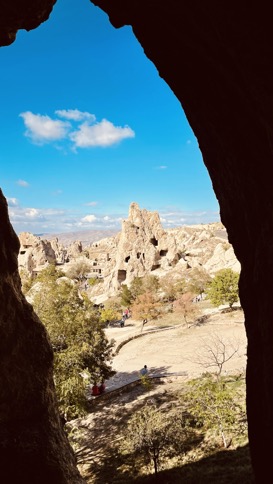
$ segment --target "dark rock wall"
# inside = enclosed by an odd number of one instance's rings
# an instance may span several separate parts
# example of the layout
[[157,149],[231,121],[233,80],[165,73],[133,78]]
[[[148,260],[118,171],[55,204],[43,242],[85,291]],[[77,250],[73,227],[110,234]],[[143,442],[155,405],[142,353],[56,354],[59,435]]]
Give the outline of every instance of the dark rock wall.
[[17,30],[21,29],[30,30],[39,26],[43,21],[47,20],[52,10],[53,5],[56,3],[56,0],[0,0],[0,46],[12,44],[16,37]]
[[94,4],[106,10],[114,26],[131,25],[147,56],[153,61],[159,72],[181,102],[190,123],[196,135],[220,205],[221,218],[228,231],[229,239],[242,266],[240,285],[240,296],[245,315],[245,321],[248,339],[247,394],[250,445],[252,460],[257,482],[273,482],[273,316],[272,293],[273,271],[273,96],[273,31],[271,23],[271,3],[266,1],[232,1],[227,2],[195,0],[188,1],[172,0],[161,2],[150,0],[95,0]]
[[[196,135],[220,205],[221,218],[227,229],[230,241],[241,264],[240,296],[245,315],[248,340],[247,399],[251,455],[257,483],[273,483],[273,315],[272,294],[273,266],[273,114],[273,68],[273,37],[271,5],[267,0],[239,1],[169,0],[165,2],[150,0],[95,0],[94,4],[106,10],[114,26],[131,25],[146,54],[154,63],[181,103]],[[43,328],[21,294],[17,270],[18,242],[9,223],[4,199],[1,197],[0,275],[1,377],[0,393],[1,425],[0,433],[1,461],[0,471],[9,469],[14,475],[22,469],[22,477],[29,473],[28,483],[59,482],[80,482],[71,451],[61,430],[57,413],[52,380],[52,354]],[[0,0],[0,45],[7,45],[13,41],[18,28],[32,29],[47,18],[56,0]]]
[[61,424],[57,408],[52,374],[53,364],[53,353],[45,329],[33,311],[32,306],[28,304],[21,292],[21,284],[17,268],[17,257],[19,249],[19,241],[9,221],[6,201],[0,190],[0,218],[1,222],[0,239],[0,479],[0,483],[56,484],[74,484],[83,482],[77,470],[75,458],[69,445]]
[[[62,427],[56,401],[53,379],[53,353],[45,329],[22,294],[17,260],[19,249],[19,241],[9,221],[6,201],[0,189],[0,352],[0,482],[14,484],[24,483],[33,484],[76,484],[84,482],[77,469],[75,457]],[[8,45],[13,42],[19,28],[31,30],[47,19],[56,0],[0,0],[0,45]]]

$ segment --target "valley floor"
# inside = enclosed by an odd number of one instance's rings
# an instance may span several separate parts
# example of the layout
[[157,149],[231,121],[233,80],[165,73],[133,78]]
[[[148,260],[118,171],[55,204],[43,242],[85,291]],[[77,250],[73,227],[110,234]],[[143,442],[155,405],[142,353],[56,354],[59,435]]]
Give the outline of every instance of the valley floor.
[[128,320],[125,328],[108,328],[106,332],[108,339],[116,339],[116,347],[122,342],[128,340],[121,348],[114,359],[113,368],[116,372],[115,376],[106,383],[109,391],[139,378],[139,371],[146,363],[150,375],[164,376],[179,375],[191,378],[197,377],[206,371],[216,371],[216,367],[206,367],[209,358],[209,363],[213,363],[208,355],[212,350],[220,352],[224,346],[227,355],[238,349],[234,356],[223,365],[224,372],[244,372],[246,364],[246,339],[243,310],[237,308],[230,312],[213,311],[207,315],[206,322],[188,327],[176,317],[175,325],[171,323],[159,326],[157,322],[146,324],[142,330],[142,322]]
[[[142,323],[129,319],[124,328],[106,328],[108,339],[115,339],[117,353],[113,362],[113,368],[116,372],[115,376],[106,383],[106,394],[91,402],[90,412],[85,418],[72,422],[69,426],[80,469],[88,484],[139,482],[150,482],[149,472],[141,476],[137,470],[134,481],[134,469],[125,465],[118,448],[122,433],[129,416],[148,402],[155,403],[159,407],[180,391],[186,380],[196,377],[207,371],[216,371],[216,367],[207,367],[207,362],[211,363],[211,353],[216,354],[219,361],[224,351],[226,358],[235,351],[234,355],[223,365],[223,374],[234,373],[244,374],[246,362],[246,340],[243,311],[239,308],[230,312],[203,309],[203,315],[207,316],[205,322],[188,327],[172,314],[162,322],[149,323],[142,329]],[[199,481],[192,480],[188,477],[182,482],[193,483],[200,482],[205,483],[210,482],[249,483],[253,481],[247,446],[240,449],[230,450],[228,460],[234,454],[230,465],[234,467],[235,479],[226,468],[227,481],[217,480],[221,471],[215,466],[214,471],[215,481],[208,477],[207,481],[202,466],[205,460],[200,457],[201,474],[205,480]],[[188,472],[185,463],[177,462],[172,464],[168,472],[174,473],[170,481],[165,477],[160,482],[173,484],[181,482],[182,474]],[[148,367],[149,375],[154,377],[152,387],[148,392],[142,385],[132,383],[139,381],[139,371],[145,363]],[[219,458],[219,466],[222,467],[223,450],[215,454],[215,463]],[[196,473],[200,472],[195,461]],[[237,457],[239,461],[237,470],[236,465]]]

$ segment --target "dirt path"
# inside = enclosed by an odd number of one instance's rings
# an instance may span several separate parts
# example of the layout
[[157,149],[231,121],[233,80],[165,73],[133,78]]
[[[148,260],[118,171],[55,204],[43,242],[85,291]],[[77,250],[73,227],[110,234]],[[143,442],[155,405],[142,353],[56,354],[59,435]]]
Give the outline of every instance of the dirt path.
[[224,364],[224,372],[244,371],[246,363],[246,339],[243,312],[239,311],[224,314],[219,311],[211,314],[207,322],[201,325],[188,328],[180,326],[175,326],[171,329],[153,331],[156,327],[150,326],[145,327],[141,333],[142,324],[132,321],[124,328],[110,328],[106,330],[107,337],[116,339],[116,347],[124,340],[128,340],[131,336],[142,335],[126,343],[115,357],[113,363],[113,368],[116,372],[115,376],[106,383],[109,391],[139,378],[139,370],[146,364],[151,375],[184,375],[188,377],[195,377],[208,370],[215,371],[216,367],[207,367],[206,365],[213,362],[213,353],[219,361],[224,350],[226,359],[235,351],[236,352],[229,361]]
[[[229,313],[218,312],[210,313],[207,322],[199,326],[186,327],[181,325],[174,326],[170,329],[161,329],[151,325],[146,325],[142,332],[141,324],[132,320],[123,328],[108,328],[106,332],[108,337],[116,340],[116,349],[121,342],[135,336],[142,335],[128,342],[123,346],[114,358],[113,365],[116,375],[106,383],[109,394],[100,399],[95,399],[92,404],[92,409],[87,416],[70,423],[75,429],[75,436],[76,454],[80,471],[88,484],[111,483],[112,477],[123,463],[118,448],[121,433],[131,414],[148,402],[154,402],[158,405],[167,401],[173,391],[179,391],[187,378],[198,376],[207,370],[204,366],[207,353],[211,361],[211,352],[218,353],[218,359],[223,346],[228,356],[234,345],[238,351],[224,366],[224,372],[243,372],[246,362],[246,338],[242,311],[236,311]],[[113,389],[122,387],[128,383],[139,379],[139,369],[147,364],[150,376],[165,375],[160,379],[154,380],[154,385],[148,391],[141,385],[133,385],[126,391],[109,393]],[[216,346],[212,345],[216,337]],[[198,363],[198,357],[203,364]],[[216,368],[209,368],[211,372]]]

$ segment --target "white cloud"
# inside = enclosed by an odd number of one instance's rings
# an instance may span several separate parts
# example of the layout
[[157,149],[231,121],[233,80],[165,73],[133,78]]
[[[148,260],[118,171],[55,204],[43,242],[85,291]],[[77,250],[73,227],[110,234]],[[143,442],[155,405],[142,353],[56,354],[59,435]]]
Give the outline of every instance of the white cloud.
[[[66,120],[54,119],[46,115],[35,114],[29,111],[23,112],[19,116],[23,118],[26,129],[25,135],[34,143],[42,145],[49,142],[60,141],[64,142],[69,140],[73,142],[72,148],[75,152],[77,148],[107,147],[117,143],[127,138],[135,138],[135,132],[129,126],[125,125],[124,127],[116,126],[105,118],[100,122],[93,124],[96,120],[95,115],[88,112],[79,111],[78,109],[55,110],[55,115],[63,118]],[[78,123],[76,127],[72,126],[69,120]],[[65,147],[57,145],[56,149],[62,149]]]
[[163,170],[167,169],[167,166],[165,165],[161,165],[156,168],[159,170]]
[[95,121],[96,119],[95,115],[88,112],[84,112],[80,111],[77,109],[69,109],[67,110],[56,110],[55,113],[58,116],[69,120],[80,121],[87,119],[91,121]]
[[35,218],[39,216],[40,215],[39,210],[38,210],[34,208],[30,208],[25,211],[25,215],[26,217]]
[[123,127],[115,126],[112,123],[105,119],[104,118],[101,122],[91,125],[86,122],[80,125],[78,130],[70,133],[70,138],[74,143],[75,148],[104,147],[113,145],[126,138],[133,138],[135,135],[134,131],[128,126]]
[[[122,221],[128,217],[128,209],[121,213],[108,213],[90,214],[86,215],[81,208],[67,209],[57,209],[53,207],[46,208],[30,207],[22,207],[18,199],[14,197],[8,197],[8,206],[10,219],[17,233],[25,231],[31,232],[35,234],[50,233],[58,233],[75,231],[84,229],[89,230],[93,229],[97,230],[110,229],[120,231]],[[164,228],[172,228],[184,225],[201,224],[215,222],[220,220],[218,211],[188,211],[169,206],[161,209],[160,214],[161,222]]]
[[96,201],[90,201],[92,202],[88,202],[83,205],[87,206],[94,206],[98,205],[98,202]]
[[20,186],[24,187],[28,187],[29,185],[29,183],[27,181],[20,179],[15,182]]
[[82,222],[92,223],[96,221],[97,219],[97,217],[95,215],[91,214],[89,215],[88,215],[82,218],[81,221]]
[[166,228],[178,227],[182,225],[207,224],[206,223],[216,222],[220,220],[219,213],[211,211],[189,211],[177,209],[172,211],[167,211],[162,210],[160,213],[160,218],[162,225]]
[[71,125],[68,121],[54,120],[46,115],[34,114],[29,111],[20,114],[24,121],[24,123],[27,129],[25,135],[31,139],[34,143],[41,144],[53,141],[60,140],[66,137],[68,130]]
[[12,197],[11,198],[7,198],[7,200],[8,206],[13,207],[19,206],[18,205],[18,200],[16,198]]

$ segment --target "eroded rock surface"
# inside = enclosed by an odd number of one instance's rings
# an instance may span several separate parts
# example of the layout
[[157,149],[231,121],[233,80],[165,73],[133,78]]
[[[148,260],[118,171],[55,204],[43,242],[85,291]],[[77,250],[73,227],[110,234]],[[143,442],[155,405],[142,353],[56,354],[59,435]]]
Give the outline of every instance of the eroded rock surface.
[[146,54],[180,101],[196,136],[220,206],[221,218],[242,268],[240,280],[240,298],[244,310],[248,344],[247,385],[247,405],[250,448],[257,483],[267,483],[273,481],[273,311],[272,298],[273,260],[273,132],[272,99],[273,73],[272,67],[273,47],[273,31],[271,23],[271,3],[266,1],[249,3],[232,0],[225,4],[216,0],[184,2],[173,0],[162,2],[142,0],[94,0],[95,4],[106,10],[114,27],[131,25]]
[[[131,25],[146,54],[155,64],[159,72],[181,102],[191,125],[196,135],[220,205],[221,217],[242,268],[240,282],[240,298],[244,309],[248,343],[247,386],[247,404],[251,455],[257,483],[273,482],[273,323],[272,287],[273,271],[273,149],[272,87],[273,83],[272,59],[273,52],[272,5],[269,1],[240,2],[233,0],[227,2],[195,0],[191,2],[142,0],[97,0],[92,2],[103,8],[109,15],[114,26]],[[22,329],[9,330],[12,321],[23,322],[28,318],[29,310],[18,294],[18,278],[16,271],[16,257],[18,245],[7,223],[6,211],[1,214],[1,281],[3,321],[9,338],[3,354],[17,352],[16,338],[22,336]],[[55,0],[0,1],[0,3],[1,18],[0,41],[2,46],[11,43],[18,28],[34,28],[47,18]],[[42,377],[47,367],[46,363],[38,364],[44,343],[38,338],[32,346],[37,369],[34,383],[45,391],[46,385]],[[8,361],[12,372],[17,369],[16,358]],[[29,422],[36,417],[35,408],[30,407]],[[4,357],[1,362],[5,376],[7,362]],[[18,408],[25,399],[18,393]],[[45,414],[50,413],[51,405],[45,405]],[[24,373],[23,383],[27,386],[28,374]],[[24,343],[29,344],[30,336],[27,332]]]
[[0,190],[0,217],[1,221],[0,242],[0,393],[0,419],[1,423],[0,438],[0,481],[4,483],[16,483],[21,482],[46,484],[51,483],[78,483],[83,482],[76,468],[76,461],[60,422],[53,382],[53,354],[45,329],[21,292],[21,283],[18,272],[17,258],[19,250],[19,241],[9,221],[6,201]]

